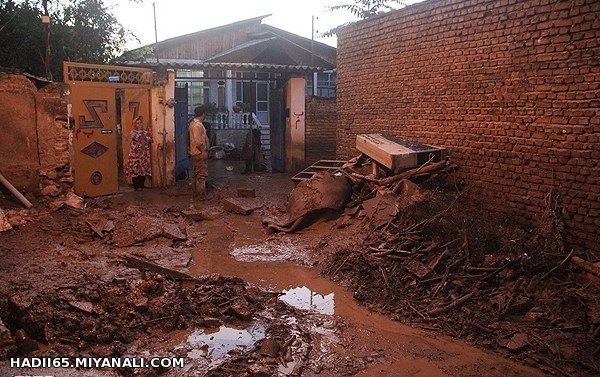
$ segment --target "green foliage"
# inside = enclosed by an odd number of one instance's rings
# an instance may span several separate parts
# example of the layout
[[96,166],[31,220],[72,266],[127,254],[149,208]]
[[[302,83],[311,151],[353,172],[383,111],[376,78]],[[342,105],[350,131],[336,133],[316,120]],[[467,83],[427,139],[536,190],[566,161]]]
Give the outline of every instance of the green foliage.
[[130,62],[146,62],[147,58],[155,56],[155,48],[152,46],[145,46],[132,50],[126,51],[120,56],[115,59],[115,62],[119,63]]
[[27,1],[18,4],[13,1],[8,1],[0,0],[0,66],[22,69],[34,74],[45,76],[44,63],[44,31],[41,22],[40,11],[31,3]]
[[[50,15],[50,32],[51,70],[55,81],[62,78],[62,60],[78,61],[89,63],[108,63],[123,52],[127,39],[133,37],[117,20],[108,7],[100,0],[52,0]],[[0,0],[0,66],[19,68],[36,75],[45,76],[44,60],[45,48],[45,30],[41,21],[42,9],[39,1],[25,0]]]
[[216,103],[214,102],[209,102],[203,105],[202,105],[204,109],[206,115],[215,115],[217,114],[219,110]]
[[[329,11],[340,11],[340,10],[349,12],[358,19],[363,20],[378,14],[397,9],[406,5],[404,0],[353,0],[353,2],[348,4],[343,4],[329,7]],[[327,37],[336,34],[338,29],[351,23],[345,23],[327,31],[321,34],[322,36]]]

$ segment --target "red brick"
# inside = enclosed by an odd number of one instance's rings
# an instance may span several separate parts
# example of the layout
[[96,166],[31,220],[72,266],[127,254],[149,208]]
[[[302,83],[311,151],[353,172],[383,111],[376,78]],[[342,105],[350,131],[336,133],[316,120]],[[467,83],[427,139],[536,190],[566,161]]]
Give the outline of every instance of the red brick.
[[[600,251],[599,221],[589,222],[590,218],[598,219],[600,141],[600,61],[594,57],[600,55],[600,47],[598,43],[600,2],[595,0],[581,6],[581,1],[542,2],[470,0],[447,0],[442,2],[427,1],[348,26],[338,34],[338,94],[337,155],[346,159],[356,155],[355,138],[358,133],[384,132],[420,142],[447,146],[454,163],[460,165],[459,178],[476,187],[471,193],[492,209],[515,212],[519,221],[534,218],[543,208],[543,199],[553,185],[564,203],[567,236],[571,245]],[[486,23],[480,20],[502,20]]]

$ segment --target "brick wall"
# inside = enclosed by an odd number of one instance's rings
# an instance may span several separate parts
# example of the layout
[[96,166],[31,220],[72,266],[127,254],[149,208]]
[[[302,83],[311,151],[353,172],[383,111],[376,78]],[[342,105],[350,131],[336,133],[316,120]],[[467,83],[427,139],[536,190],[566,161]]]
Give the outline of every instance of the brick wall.
[[336,155],[336,137],[337,115],[336,98],[312,97],[307,97],[306,104],[305,133],[306,131],[305,148],[306,164],[309,165],[321,159],[334,159]]
[[355,134],[369,132],[387,132],[416,141],[447,146],[454,162],[460,166],[459,176],[476,188],[470,191],[473,198],[482,200],[491,208],[519,215],[517,219],[534,219],[544,206],[543,199],[552,187],[556,187],[563,207],[569,242],[574,245],[600,251],[600,18],[600,1],[498,0],[431,0],[348,26],[338,34],[338,156],[345,157],[355,156]]

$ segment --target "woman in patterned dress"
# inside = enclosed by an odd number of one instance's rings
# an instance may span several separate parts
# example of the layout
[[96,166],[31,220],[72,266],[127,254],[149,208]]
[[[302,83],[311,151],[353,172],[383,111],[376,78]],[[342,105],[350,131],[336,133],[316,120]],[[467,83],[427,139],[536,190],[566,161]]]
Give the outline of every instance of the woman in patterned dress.
[[150,147],[152,140],[151,134],[144,127],[143,118],[139,116],[133,120],[133,129],[131,133],[131,140],[129,157],[126,169],[126,173],[132,180],[134,189],[137,191],[143,190],[146,177],[151,175],[151,170]]

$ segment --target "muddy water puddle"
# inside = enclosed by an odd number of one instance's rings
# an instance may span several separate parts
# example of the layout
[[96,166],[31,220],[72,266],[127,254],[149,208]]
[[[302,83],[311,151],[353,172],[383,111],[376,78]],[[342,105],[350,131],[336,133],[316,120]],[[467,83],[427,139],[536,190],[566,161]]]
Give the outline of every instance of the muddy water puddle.
[[298,252],[297,248],[290,242],[285,240],[278,242],[272,242],[252,245],[239,247],[234,248],[230,253],[235,259],[241,262],[271,262],[286,261],[292,259]]
[[[358,360],[356,372],[363,371],[361,375],[420,376],[440,375],[445,376],[472,375],[473,370],[477,370],[479,375],[502,376],[523,376],[542,375],[539,371],[515,363],[498,355],[483,351],[445,336],[416,329],[369,310],[355,301],[351,292],[331,281],[319,275],[318,268],[309,268],[295,264],[307,254],[302,249],[302,239],[297,236],[269,238],[262,231],[259,218],[233,216],[226,219],[226,226],[217,221],[201,224],[206,236],[194,252],[190,272],[196,275],[216,273],[240,278],[261,288],[281,292],[279,299],[311,315],[330,317],[340,331],[339,342],[332,344],[323,353],[312,356],[326,360]],[[333,353],[337,354],[338,359],[326,359]],[[323,337],[326,341],[328,337],[326,330]],[[318,375],[340,375],[335,373],[325,374]]]
[[193,332],[188,336],[186,342],[192,349],[187,356],[192,359],[195,359],[206,356],[212,360],[221,358],[234,349],[239,349],[246,350],[252,348],[257,342],[265,337],[266,330],[265,326],[259,323],[255,323],[248,327],[241,329],[224,326],[223,325],[213,331],[204,329],[200,329]]
[[284,289],[279,297],[279,299],[296,308],[321,314],[332,315],[334,314],[335,304],[334,298],[336,294],[332,292],[325,295],[315,292],[306,286],[297,287],[288,289]]

